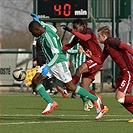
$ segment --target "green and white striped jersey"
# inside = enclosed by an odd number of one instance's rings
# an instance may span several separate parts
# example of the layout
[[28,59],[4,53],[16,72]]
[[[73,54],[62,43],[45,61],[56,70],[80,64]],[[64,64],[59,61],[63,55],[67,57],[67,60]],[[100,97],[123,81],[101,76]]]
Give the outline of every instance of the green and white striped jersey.
[[40,37],[40,42],[42,45],[42,50],[44,54],[44,55],[46,58],[46,62],[49,67],[51,67],[55,64],[60,62],[67,61],[67,60],[63,52],[62,51],[62,44],[59,37],[56,33],[56,28],[51,25],[45,24],[45,23],[41,21],[42,22],[40,22],[42,26],[46,28],[46,30]]
[[[74,68],[75,69],[77,69],[84,61],[85,63],[86,57],[84,53],[82,53],[84,52],[80,53],[78,51],[80,44],[79,43],[75,45],[71,48],[72,49],[67,50],[66,55],[66,57],[69,61],[70,55],[71,57]],[[73,35],[70,40],[69,42],[71,42],[73,40],[74,36],[75,35]]]

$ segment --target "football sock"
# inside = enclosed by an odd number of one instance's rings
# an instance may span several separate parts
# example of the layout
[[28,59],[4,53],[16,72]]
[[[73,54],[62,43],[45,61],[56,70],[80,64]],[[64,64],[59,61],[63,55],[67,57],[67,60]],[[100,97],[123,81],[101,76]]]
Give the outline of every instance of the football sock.
[[133,114],[133,104],[131,103],[123,103],[125,104],[120,104],[122,105],[131,113]]
[[36,89],[42,98],[48,103],[53,103],[53,100],[46,91],[44,86],[41,84],[39,84],[36,88]]
[[124,103],[133,103],[133,95],[129,95],[125,96],[125,98]]
[[75,92],[83,97],[84,97],[93,101],[97,101],[98,98],[94,95],[89,92],[80,86],[78,85],[76,85],[76,91]]
[[86,102],[87,100],[87,98],[82,96],[81,97],[83,102]]
[[72,82],[75,84],[77,84],[79,82],[80,78],[80,77],[75,74],[72,78]]

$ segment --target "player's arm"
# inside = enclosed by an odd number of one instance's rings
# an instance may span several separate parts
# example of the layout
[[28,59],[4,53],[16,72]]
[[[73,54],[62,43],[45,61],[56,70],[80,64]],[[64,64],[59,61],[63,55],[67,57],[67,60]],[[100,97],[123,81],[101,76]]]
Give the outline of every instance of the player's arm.
[[54,55],[52,59],[47,65],[50,69],[54,64],[56,64],[59,58],[59,54],[58,53],[54,54]]
[[90,58],[90,59],[99,64],[102,64],[107,57],[109,55],[107,55],[103,53],[102,52],[101,56],[98,57],[94,56],[90,50],[88,50],[84,52],[86,56]]
[[90,39],[91,39],[91,34],[85,34],[85,35],[81,33],[77,32],[74,30],[65,25],[61,25],[62,28],[67,31],[70,32],[80,39],[86,41]]
[[132,47],[127,44],[122,42],[121,42],[119,46],[120,49],[124,49],[127,50],[133,57],[133,49],[131,48]]
[[90,50],[88,50],[84,52],[86,56],[95,62],[99,64],[102,64],[102,62],[100,58],[101,57],[98,57],[94,56]]
[[71,43],[66,44],[62,46],[62,50],[65,51],[71,48],[75,45],[72,41]]
[[74,30],[73,29],[71,33],[73,34],[80,39],[86,41],[90,39],[91,39],[91,34],[83,34],[78,32]]
[[78,41],[76,37],[73,38],[75,39],[71,40],[73,41],[67,44],[63,45],[62,50],[65,51],[71,48],[78,43]]

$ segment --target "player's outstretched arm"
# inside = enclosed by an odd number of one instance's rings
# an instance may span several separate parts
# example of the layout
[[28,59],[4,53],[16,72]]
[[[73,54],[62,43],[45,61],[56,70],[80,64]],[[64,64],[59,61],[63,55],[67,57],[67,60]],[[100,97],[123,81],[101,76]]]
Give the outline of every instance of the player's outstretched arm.
[[66,51],[74,46],[75,44],[71,42],[71,43],[63,45],[62,47],[62,51]]
[[71,33],[73,34],[80,39],[86,41],[90,39],[91,39],[91,34],[83,34],[74,30],[73,29]]

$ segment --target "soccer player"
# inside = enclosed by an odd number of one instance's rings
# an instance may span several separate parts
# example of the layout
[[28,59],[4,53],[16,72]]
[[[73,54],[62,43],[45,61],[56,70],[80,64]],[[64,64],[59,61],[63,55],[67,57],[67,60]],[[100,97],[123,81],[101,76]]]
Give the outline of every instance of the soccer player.
[[[133,114],[133,95],[130,95],[130,92],[133,85],[133,61],[131,57],[131,54],[133,57],[133,50],[128,44],[124,44],[126,43],[120,41],[119,39],[111,37],[110,35],[110,31],[108,27],[106,26],[105,26],[98,29],[98,37],[100,42],[104,44],[104,47],[103,52],[101,58],[101,63],[106,59],[108,55],[110,55],[112,59],[118,66],[120,71],[119,72],[118,78],[116,81],[116,88],[115,86],[116,92],[116,100],[126,108],[129,112]],[[133,122],[133,120],[129,120],[128,122]]]
[[[32,35],[36,37],[40,37],[40,41],[42,45],[42,49],[44,54],[46,58],[47,63],[40,68],[34,77],[32,81],[32,82],[36,87],[36,89],[40,95],[48,104],[42,113],[44,115],[51,113],[58,105],[58,103],[51,98],[46,91],[44,87],[41,83],[41,81],[49,77],[54,76],[65,84],[67,88],[71,91],[75,92],[80,95],[87,98],[92,100],[93,101],[97,112],[99,116],[99,114],[102,109],[101,108],[101,100],[99,99],[94,95],[90,93],[82,87],[78,85],[73,84],[71,75],[66,58],[62,51],[62,45],[59,36],[54,32],[50,26],[46,25],[45,24],[44,22],[36,21],[31,21],[28,26],[29,30],[32,34]],[[38,19],[37,18],[35,14],[33,14],[35,18],[34,20]]]
[[[66,51],[66,57],[68,60],[69,67],[70,66],[72,61],[72,64],[74,72],[74,74],[79,65],[81,65],[81,63],[85,61],[86,57],[82,49],[82,48],[79,43],[70,49]],[[71,96],[71,98],[77,98],[76,94],[74,91]],[[70,40],[70,42],[73,40],[74,36],[72,36]],[[72,59],[70,63],[70,57]]]
[[[75,45],[72,47],[73,48],[67,50],[66,53],[66,58],[69,60],[71,56],[72,61],[71,59],[71,61],[74,69],[74,73],[75,73],[77,68],[84,62],[85,62],[86,58],[86,56],[82,47],[79,43]],[[90,111],[91,108],[93,108],[93,102],[92,104],[91,100],[88,100],[83,102],[84,110],[86,111]],[[71,96],[73,98],[77,97],[75,92],[73,92]],[[76,35],[73,35],[70,40],[70,43],[72,41],[75,36]],[[81,81],[81,80],[80,78],[79,85]],[[70,65],[70,60],[69,62],[69,67]]]
[[[96,73],[102,66],[103,65],[96,62],[94,61],[97,60],[100,58],[102,51],[102,50],[97,40],[96,36],[93,32],[91,28],[89,28],[84,25],[84,21],[81,19],[75,19],[73,22],[73,29],[70,28],[64,25],[62,25],[63,29],[69,32],[70,32],[75,36],[72,42],[68,44],[63,45],[63,46],[62,50],[65,51],[69,49],[78,43],[83,47],[83,49],[85,52],[89,50],[90,52],[91,50],[92,54],[91,58],[87,57],[85,62],[84,62],[80,65],[76,71],[76,72],[72,79],[73,83],[76,84],[79,82],[81,76],[82,74],[82,77],[81,86],[87,90],[92,94],[95,95],[95,92],[91,90],[90,89],[89,87],[90,85],[94,80]],[[99,116],[95,119],[98,119],[104,115],[104,114],[108,112],[108,108],[102,104],[102,109]],[[88,100],[84,97],[82,97],[83,103],[84,103]],[[100,99],[99,96],[98,99]]]

